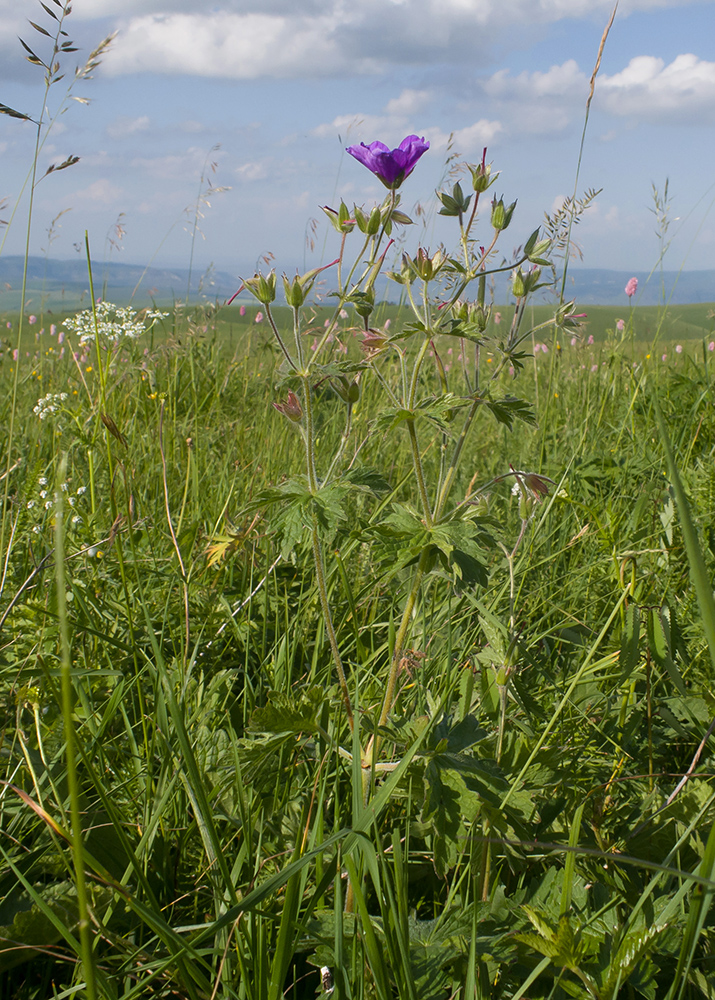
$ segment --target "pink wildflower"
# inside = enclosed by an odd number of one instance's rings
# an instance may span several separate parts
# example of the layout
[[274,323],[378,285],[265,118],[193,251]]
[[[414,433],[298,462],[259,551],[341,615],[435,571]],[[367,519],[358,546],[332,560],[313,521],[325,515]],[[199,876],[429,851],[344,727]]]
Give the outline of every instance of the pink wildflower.
[[664,362],[667,360],[667,355],[665,352],[662,356],[661,360]]
[[391,320],[389,318],[385,320],[384,326],[384,330],[387,331],[389,330],[391,324]]
[[245,305],[241,305],[239,309],[239,314],[240,316],[244,316],[246,312],[246,308]]
[[340,319],[346,319],[348,318],[348,314],[346,310],[345,309],[341,309],[339,315]]
[[6,324],[6,328],[8,329],[12,329],[12,323],[9,321],[7,321]]
[[37,321],[37,317],[33,314],[28,317],[28,321],[30,325],[34,325]]
[[60,330],[60,332],[57,339],[58,344],[62,344],[64,340],[65,334],[64,330]]
[[571,338],[571,345],[572,347],[577,345],[577,336],[576,338],[575,336]]
[[595,364],[591,366],[591,372],[597,372],[598,370],[598,366],[599,365]]
[[682,345],[678,344],[677,346],[676,344],[675,350],[677,354],[681,354],[683,350],[683,349]]
[[495,312],[494,317],[494,321],[495,325],[499,325],[501,321],[501,313],[499,312]]
[[263,320],[263,313],[260,311],[256,312],[255,321],[257,323],[261,323]]
[[535,354],[539,353],[541,349],[541,344],[537,342],[534,346],[533,350],[534,354]]
[[630,278],[625,287],[625,292],[628,297],[631,298],[636,294],[638,286],[638,279],[635,277]]
[[541,349],[542,353],[547,354],[549,350],[548,346],[544,343],[541,344]]
[[19,355],[18,350],[17,348],[13,350],[13,360],[17,362]]
[[57,330],[56,326],[54,323],[50,325],[50,335],[53,336],[56,334]]
[[622,319],[618,319],[616,323],[616,330],[619,332],[623,332],[625,328],[625,321]]
[[711,352],[715,351],[715,341],[711,341],[708,345],[708,350]]
[[589,335],[587,342],[587,343],[589,346],[594,344],[594,339],[593,335]]

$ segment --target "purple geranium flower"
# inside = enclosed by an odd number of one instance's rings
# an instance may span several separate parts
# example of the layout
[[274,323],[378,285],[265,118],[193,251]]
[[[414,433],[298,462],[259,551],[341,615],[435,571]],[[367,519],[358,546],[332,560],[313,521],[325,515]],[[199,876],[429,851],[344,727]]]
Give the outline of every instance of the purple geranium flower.
[[383,142],[375,141],[368,145],[364,144],[348,147],[347,152],[357,159],[379,178],[386,187],[392,190],[399,188],[405,178],[411,173],[419,159],[429,147],[430,143],[415,135],[410,135],[405,138],[396,149],[390,150]]

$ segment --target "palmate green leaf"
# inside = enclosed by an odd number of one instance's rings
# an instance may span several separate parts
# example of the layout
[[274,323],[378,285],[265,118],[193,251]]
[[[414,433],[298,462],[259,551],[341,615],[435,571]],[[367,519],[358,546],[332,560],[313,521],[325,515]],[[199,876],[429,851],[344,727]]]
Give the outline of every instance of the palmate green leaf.
[[378,496],[389,490],[390,486],[385,479],[373,470],[357,468],[352,470],[342,478],[324,486],[315,493],[311,492],[305,477],[298,477],[279,486],[260,491],[244,509],[243,516],[250,515],[263,508],[273,510],[272,525],[281,535],[281,554],[284,559],[290,560],[308,530],[312,530],[315,523],[320,531],[329,537],[348,516],[347,500],[351,494],[371,492]]
[[451,319],[445,324],[439,327],[438,334],[467,340],[478,345],[484,344],[484,335],[477,323],[461,320]]
[[455,724],[452,724],[452,720],[445,716],[436,726],[430,738],[430,749],[436,749],[438,745],[443,743],[447,752],[451,754],[458,754],[482,741],[487,736],[487,732],[482,727],[473,715],[468,715]]
[[599,977],[601,981],[600,996],[605,1000],[614,1000],[621,989],[639,965],[641,974],[639,986],[641,991],[655,975],[657,968],[651,963],[645,963],[644,959],[653,952],[655,942],[668,929],[668,924],[655,924],[649,928],[632,931],[621,942],[606,969]]
[[[22,891],[4,899],[2,906],[3,923],[0,927],[0,970],[4,970],[31,959],[61,940],[61,934],[49,915],[33,900],[27,892]],[[36,888],[45,906],[70,932],[76,929],[79,920],[76,889],[72,882],[63,882]],[[97,907],[106,906],[112,899],[112,890],[99,886],[92,886],[90,905]]]
[[293,694],[287,695],[277,691],[271,691],[268,695],[268,703],[265,707],[254,709],[248,728],[253,732],[276,733],[318,733],[318,727],[316,721],[326,697],[326,691],[321,687],[315,686],[297,696]]
[[532,426],[536,426],[536,419],[532,404],[525,400],[510,396],[506,396],[500,399],[485,399],[484,403],[493,414],[499,422],[511,429],[515,419]]
[[449,392],[438,396],[430,396],[423,399],[412,409],[400,407],[386,408],[380,412],[375,421],[375,428],[380,431],[388,431],[409,420],[426,419],[437,426],[442,430],[448,432],[450,423],[456,410],[468,405],[470,401]]
[[413,508],[401,503],[395,503],[391,505],[390,513],[382,520],[381,525],[386,527],[389,534],[402,539],[411,539],[415,545],[421,545],[427,534],[427,529],[419,515]]
[[[687,693],[683,679],[673,659],[673,653],[669,640],[669,624],[661,609],[653,608],[650,612],[647,619],[647,628],[648,642],[653,658],[658,665],[667,672],[669,678],[680,695],[684,698]],[[664,623],[668,623],[668,634],[666,634]]]
[[423,820],[431,825],[433,833],[433,862],[438,876],[443,877],[454,866],[463,847],[467,831],[465,821],[470,824],[480,811],[480,800],[478,794],[468,788],[462,776],[455,771],[442,769],[435,760],[430,760],[424,772],[425,797],[422,813]]
[[537,933],[525,932],[515,935],[516,939],[532,948],[545,956],[550,958],[554,965],[560,966],[570,969],[578,968],[581,961],[583,949],[579,946],[568,916],[563,914],[559,919],[557,929],[553,928],[545,918],[529,905],[523,904],[521,908],[535,929]]
[[621,678],[623,682],[628,679],[637,665],[640,657],[640,613],[637,604],[631,603],[626,612],[624,627],[622,631],[619,661],[621,669]]
[[356,467],[348,470],[342,478],[346,482],[357,488],[370,492],[378,497],[390,492],[392,488],[390,484],[381,473],[374,469],[369,467]]

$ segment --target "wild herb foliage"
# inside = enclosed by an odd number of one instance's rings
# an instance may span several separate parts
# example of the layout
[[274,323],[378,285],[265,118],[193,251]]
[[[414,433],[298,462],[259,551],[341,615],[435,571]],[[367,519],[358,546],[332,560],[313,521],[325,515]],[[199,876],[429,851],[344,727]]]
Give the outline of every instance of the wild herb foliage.
[[[95,346],[81,366],[56,351],[21,361],[20,418],[10,493],[11,538],[3,583],[1,677],[4,704],[2,820],[2,992],[12,997],[49,997],[83,984],[61,683],[62,630],[69,640],[74,748],[96,995],[105,997],[313,996],[324,965],[345,996],[708,996],[713,987],[710,895],[713,860],[711,769],[712,670],[704,621],[691,586],[677,502],[653,408],[658,399],[708,571],[713,569],[711,363],[680,356],[676,367],[587,344],[525,358],[528,394],[549,417],[535,425],[485,422],[467,449],[453,495],[475,505],[479,579],[465,583],[437,561],[414,607],[389,721],[377,730],[386,674],[418,551],[407,485],[412,464],[407,436],[386,438],[381,386],[366,373],[352,420],[361,462],[383,471],[324,510],[331,535],[325,582],[357,724],[351,737],[324,627],[309,537],[267,517],[266,493],[284,491],[303,468],[299,432],[270,404],[281,358],[255,325],[246,327],[233,356],[214,314],[158,321],[166,337],[145,355],[151,335],[106,350],[100,377]],[[343,431],[339,396],[316,387],[320,446],[340,448]],[[360,750],[378,732],[382,741],[371,796],[366,802]],[[544,489],[525,499],[509,469],[534,468],[542,452]],[[438,422],[424,444],[425,464],[438,461],[445,428]],[[68,395],[45,421],[32,412],[40,397]],[[356,364],[361,359],[345,322],[341,338]],[[64,524],[64,557],[58,558],[56,528]],[[3,354],[2,378],[13,378],[13,361]]]

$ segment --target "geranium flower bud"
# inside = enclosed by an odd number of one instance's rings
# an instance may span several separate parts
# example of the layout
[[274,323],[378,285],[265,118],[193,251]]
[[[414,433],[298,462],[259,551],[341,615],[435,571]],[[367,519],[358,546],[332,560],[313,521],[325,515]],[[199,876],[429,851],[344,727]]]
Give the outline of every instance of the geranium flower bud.
[[493,228],[498,231],[504,231],[509,225],[515,209],[517,202],[515,201],[506,208],[503,198],[496,199],[496,196],[492,202],[492,206],[491,223]]
[[297,423],[301,421],[303,414],[302,408],[299,399],[293,391],[289,391],[287,399],[281,403],[273,403],[274,407],[291,421]]
[[244,286],[262,303],[267,305],[274,301],[276,292],[276,276],[275,271],[271,271],[268,276],[264,276],[258,272],[253,278],[244,279]]
[[369,358],[380,352],[388,344],[388,339],[385,334],[375,329],[371,328],[367,332],[361,343],[361,347]]

